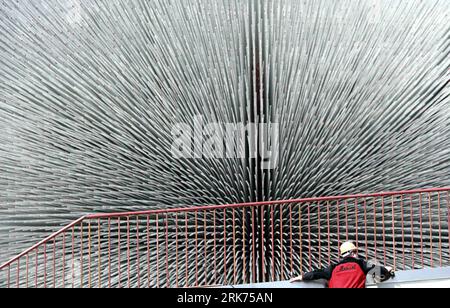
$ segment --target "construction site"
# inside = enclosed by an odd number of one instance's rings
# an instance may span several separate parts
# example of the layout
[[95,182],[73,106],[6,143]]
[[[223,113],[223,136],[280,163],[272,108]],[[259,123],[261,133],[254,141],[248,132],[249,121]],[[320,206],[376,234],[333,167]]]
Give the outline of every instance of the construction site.
[[328,279],[305,281],[308,274],[345,260],[344,243],[353,243],[362,262],[388,268],[393,278],[380,282],[375,275],[367,275],[367,288],[450,288],[450,1],[444,0],[115,0],[7,0],[0,2],[0,288],[195,288],[286,289],[331,287]]

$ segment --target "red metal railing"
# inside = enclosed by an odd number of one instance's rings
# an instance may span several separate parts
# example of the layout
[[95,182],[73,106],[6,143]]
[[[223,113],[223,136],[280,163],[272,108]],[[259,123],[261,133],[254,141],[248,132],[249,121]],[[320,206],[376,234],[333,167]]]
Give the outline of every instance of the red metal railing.
[[338,247],[344,240],[352,240],[357,242],[362,255],[402,270],[435,267],[450,266],[450,243],[449,238],[450,214],[450,188],[436,189],[278,201],[123,213],[90,215],[83,217],[45,239],[0,267],[0,287],[193,287],[250,283],[285,280],[300,273],[325,266],[339,260]]

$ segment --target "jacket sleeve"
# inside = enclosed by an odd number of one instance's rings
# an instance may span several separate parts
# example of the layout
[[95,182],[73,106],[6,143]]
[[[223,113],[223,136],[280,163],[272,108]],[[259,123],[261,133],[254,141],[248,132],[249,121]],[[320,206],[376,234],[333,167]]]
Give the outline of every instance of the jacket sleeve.
[[334,268],[335,267],[331,266],[324,269],[311,272],[307,273],[303,275],[303,280],[306,281],[311,281],[323,279],[326,280],[330,280],[332,277],[332,273]]
[[361,264],[364,274],[367,275],[374,269],[375,269],[376,266],[365,261],[361,261]]

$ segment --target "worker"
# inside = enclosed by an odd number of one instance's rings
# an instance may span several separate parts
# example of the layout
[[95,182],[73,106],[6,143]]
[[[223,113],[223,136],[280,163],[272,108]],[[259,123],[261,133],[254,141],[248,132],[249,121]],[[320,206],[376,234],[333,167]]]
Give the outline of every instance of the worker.
[[[305,281],[311,281],[323,279],[328,281],[328,288],[347,288],[362,289],[366,288],[367,275],[371,272],[375,271],[376,267],[375,265],[370,265],[365,261],[359,258],[357,247],[351,242],[345,242],[340,248],[340,253],[343,259],[341,262],[336,265],[332,265],[326,269],[310,272],[291,280],[291,283]],[[382,282],[387,280],[395,276],[393,269],[388,267],[379,267],[380,274],[377,278]]]

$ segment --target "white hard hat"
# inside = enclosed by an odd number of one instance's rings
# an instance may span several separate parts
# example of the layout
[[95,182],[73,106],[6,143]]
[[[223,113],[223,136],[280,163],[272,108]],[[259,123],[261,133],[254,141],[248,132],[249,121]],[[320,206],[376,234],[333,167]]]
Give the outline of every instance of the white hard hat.
[[357,251],[357,247],[355,246],[353,242],[348,241],[341,245],[340,250],[341,255],[343,256],[351,252]]

